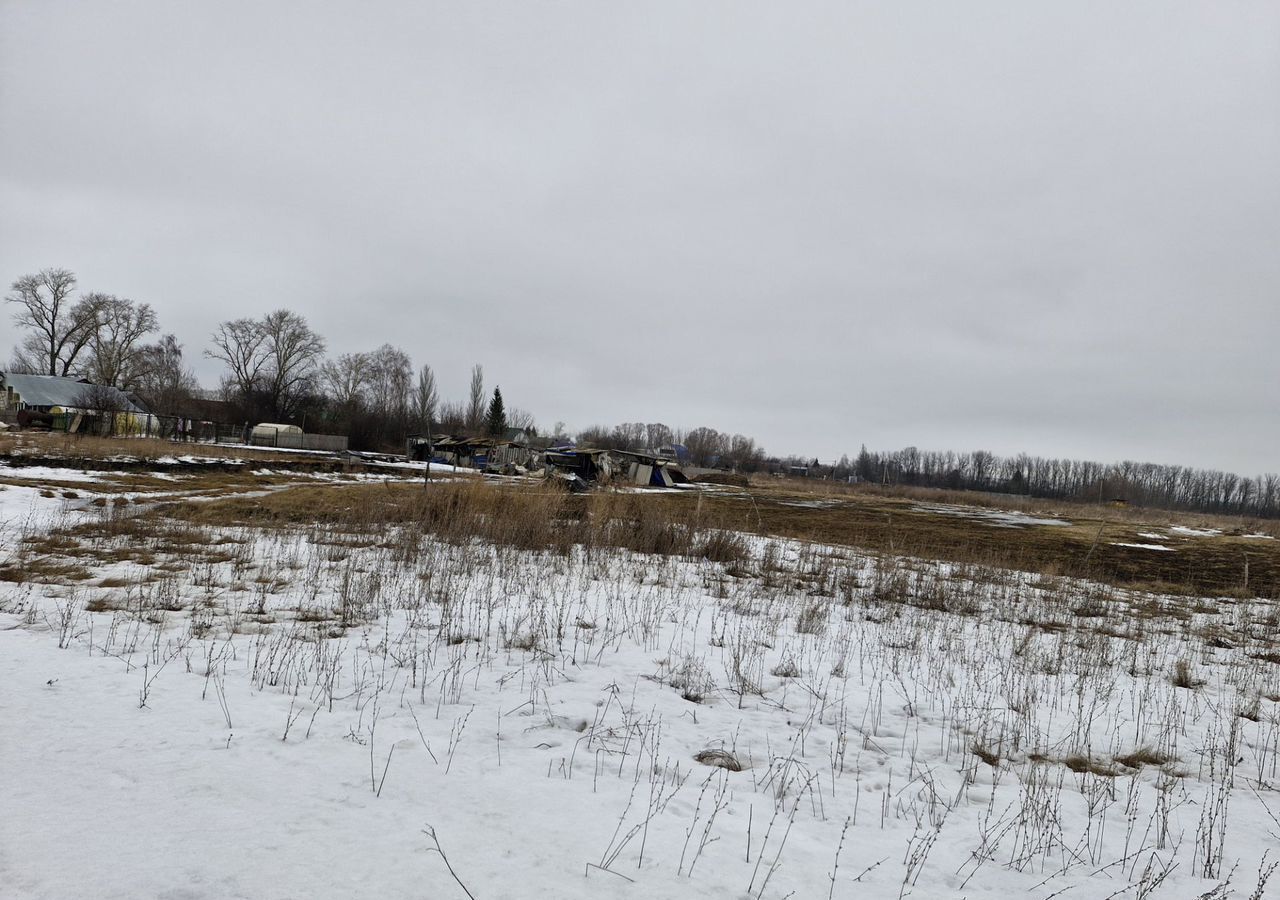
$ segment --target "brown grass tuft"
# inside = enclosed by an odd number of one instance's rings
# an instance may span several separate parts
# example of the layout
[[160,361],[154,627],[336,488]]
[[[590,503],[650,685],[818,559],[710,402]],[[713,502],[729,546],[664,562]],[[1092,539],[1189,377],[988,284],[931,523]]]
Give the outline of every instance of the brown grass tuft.
[[1191,690],[1197,689],[1205,684],[1204,680],[1196,678],[1190,661],[1186,659],[1181,659],[1176,662],[1170,681],[1173,685],[1180,688]]
[[1074,754],[1065,758],[1063,762],[1070,770],[1079,774],[1087,773],[1107,777],[1114,777],[1117,773],[1115,766],[1105,760],[1081,754]]
[[1163,766],[1173,761],[1173,757],[1151,747],[1141,747],[1129,753],[1114,757],[1115,761],[1121,765],[1133,769],[1137,769],[1147,766]]

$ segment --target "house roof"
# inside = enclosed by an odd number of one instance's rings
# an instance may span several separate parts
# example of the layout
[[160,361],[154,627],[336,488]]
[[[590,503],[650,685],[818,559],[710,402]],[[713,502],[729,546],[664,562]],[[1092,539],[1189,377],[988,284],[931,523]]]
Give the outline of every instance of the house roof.
[[[94,386],[86,380],[67,377],[10,373],[0,373],[0,387],[12,387],[19,396],[21,401],[29,407],[64,407],[77,408],[81,406],[81,397],[86,389]],[[120,408],[127,411],[142,412],[141,408],[122,392],[109,388],[118,394]]]

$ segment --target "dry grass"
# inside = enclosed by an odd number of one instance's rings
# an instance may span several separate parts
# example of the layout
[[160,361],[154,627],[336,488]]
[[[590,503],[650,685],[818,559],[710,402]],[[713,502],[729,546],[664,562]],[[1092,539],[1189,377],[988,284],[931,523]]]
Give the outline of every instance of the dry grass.
[[1078,774],[1089,774],[1107,777],[1115,776],[1118,772],[1115,765],[1107,760],[1082,754],[1073,754],[1063,759],[1063,764],[1072,771]]
[[44,556],[0,565],[0,582],[19,583],[43,583],[62,584],[85,581],[93,577],[92,571],[82,565],[57,557]]
[[[918,557],[1018,569],[1052,577],[1061,575],[1088,578],[1116,586],[1168,594],[1250,597],[1280,595],[1280,541],[1243,538],[1263,526],[1242,520],[1104,508],[1076,505],[1069,510],[1030,506],[1025,512],[1067,518],[1070,524],[998,527],[980,518],[947,514],[918,506],[922,498],[895,496],[862,486],[817,481],[770,479],[761,493],[753,493],[751,499],[725,491],[708,496],[704,505],[729,528]],[[1175,550],[1166,552],[1116,544],[1152,544],[1142,533],[1171,523],[1220,528],[1225,533],[1213,537],[1177,536],[1168,542]],[[685,495],[663,495],[652,500],[674,503],[691,500]],[[1016,510],[1020,505],[1013,501],[999,508]],[[942,497],[928,496],[929,502],[942,502]],[[823,505],[799,505],[819,500]],[[971,495],[962,495],[973,506]]]
[[740,562],[749,558],[750,554],[746,542],[739,533],[725,531],[711,531],[695,550],[696,555],[715,562]]
[[[0,457],[9,467],[4,480],[8,483],[55,487],[87,492],[128,490],[153,491],[216,488],[225,476],[243,472],[248,479],[252,469],[264,465],[273,470],[293,472],[345,472],[346,465],[333,455],[231,447],[213,444],[191,444],[144,438],[106,438],[89,436],[20,432],[0,434]],[[43,477],[37,482],[22,477],[22,469],[31,465],[105,472],[102,482],[65,482]],[[155,477],[158,471],[183,477],[183,483]],[[206,484],[190,481],[201,476],[211,476]]]
[[[677,494],[599,494],[568,498],[551,485],[510,483],[473,496],[466,493],[481,479],[383,489],[383,485],[292,487],[276,496],[209,506],[175,515],[212,524],[346,524],[363,529],[375,521],[421,521],[431,533],[463,539],[479,537],[519,547],[563,550],[574,542],[590,546],[600,540],[599,522],[628,522],[634,529],[631,539],[609,534],[601,543],[660,553],[694,555],[721,562],[738,562],[745,555],[736,532],[750,532],[911,556],[1086,578],[1151,593],[1243,597],[1280,595],[1280,540],[1249,539],[1245,534],[1280,534],[1280,523],[1032,499],[1024,497],[796,479],[756,478],[746,491],[730,486]],[[58,435],[0,434],[0,454],[19,461],[118,469],[101,485],[76,483],[75,490],[151,492],[159,499],[176,490],[208,498],[290,484],[289,475],[250,473],[239,461],[268,461],[273,470],[332,471],[341,466],[334,458],[137,439],[109,439]],[[1067,526],[995,527],[991,522],[920,507],[922,503],[948,503],[981,510],[1000,509],[1068,519]],[[1117,545],[1154,543],[1142,533],[1174,523],[1223,531],[1212,538],[1181,534],[1168,540],[1172,553]],[[185,470],[180,484],[147,473],[157,457],[186,453],[216,458]],[[1090,602],[1078,606],[1078,616],[1106,616],[1106,605]],[[699,545],[689,546],[690,526],[701,535]],[[37,486],[70,490],[70,483]]]
[[[1227,536],[1178,538],[1173,553],[1114,545],[1149,542],[1139,532],[1156,526],[1074,518],[1066,525],[995,526],[989,521],[921,507],[917,499],[827,482],[772,480],[750,497],[730,487],[674,493],[618,492],[567,493],[552,483],[466,478],[432,482],[307,482],[291,473],[260,474],[242,466],[217,464],[173,480],[142,469],[105,474],[103,486],[79,485],[84,490],[148,492],[149,509],[105,505],[99,521],[39,537],[28,549],[32,555],[61,561],[167,563],[166,556],[211,562],[233,558],[229,548],[209,546],[212,532],[244,527],[303,528],[375,542],[412,541],[413,530],[401,534],[393,526],[406,524],[456,545],[479,540],[503,547],[566,554],[573,548],[620,548],[641,553],[700,558],[724,564],[726,574],[786,584],[816,596],[833,596],[838,590],[819,564],[810,572],[781,573],[770,542],[760,560],[752,560],[745,532],[888,554],[1039,573],[1043,585],[1067,575],[1127,589],[1123,601],[1103,587],[1073,599],[1067,608],[1074,617],[1036,627],[1115,630],[1117,620],[1183,618],[1217,611],[1214,602],[1170,602],[1169,595],[1233,597],[1280,595],[1280,542]],[[932,582],[909,589],[905,572],[889,569],[877,572],[869,593],[879,602],[963,614],[971,604],[961,593]],[[0,579],[50,578],[64,582],[88,576],[48,561],[43,571],[15,572],[11,560]],[[54,438],[97,454],[140,442]],[[1239,644],[1239,637],[1223,632],[1215,645]],[[175,446],[151,441],[167,454]]]
[[276,461],[288,456],[304,459],[314,454],[289,454],[274,450],[261,450],[202,443],[184,443],[152,438],[116,438],[85,435],[68,435],[59,433],[11,432],[0,434],[0,457],[27,458],[31,457],[83,461],[93,460],[119,462],[126,457],[152,464],[159,458],[186,454],[223,460],[241,460]]
[[1114,761],[1130,769],[1137,769],[1147,766],[1159,767],[1164,766],[1173,761],[1173,757],[1168,754],[1159,751],[1151,747],[1142,747],[1128,753],[1116,756]]
[[120,610],[126,608],[126,604],[118,596],[104,595],[91,598],[86,602],[84,607],[87,612],[110,612]]
[[971,752],[989,766],[993,768],[998,768],[1000,764],[1001,758],[999,754],[993,750],[975,742],[970,748]]
[[1032,516],[1111,521],[1118,524],[1153,525],[1177,524],[1200,529],[1218,529],[1229,535],[1264,533],[1280,539],[1280,521],[1236,516],[1148,508],[1134,505],[1037,498],[1022,495],[898,485],[857,484],[791,477],[781,478],[756,475],[750,479],[750,491],[757,496],[782,496],[803,495],[816,497],[849,499],[872,498],[977,507],[985,509],[1018,511]]
[[[995,527],[989,523],[918,508],[913,501],[864,494],[849,496],[830,506],[797,506],[813,496],[779,493],[749,498],[729,490],[712,492],[567,494],[552,485],[470,479],[422,486],[417,484],[368,484],[300,486],[261,497],[238,497],[169,511],[172,515],[197,524],[262,526],[318,524],[367,531],[379,523],[420,522],[426,531],[457,542],[477,538],[521,548],[566,550],[571,546],[619,546],[639,551],[696,556],[740,566],[746,554],[738,531],[903,555],[1034,572],[1048,578],[1066,575],[1159,595],[1248,597],[1280,594],[1280,542],[1224,537],[1180,538],[1173,553],[1114,545],[1145,542],[1137,533],[1147,526],[1076,520],[1065,526]],[[1108,601],[1088,597],[1076,607],[1077,616],[1107,617],[1114,606]],[[881,585],[882,599],[890,601],[901,586]]]
[[541,485],[465,480],[431,485],[391,484],[296,487],[256,498],[234,497],[198,505],[165,507],[166,513],[198,526],[278,526],[321,525],[349,533],[382,533],[390,525],[414,523],[427,533],[457,545],[480,539],[504,547],[567,553],[573,546],[619,548],[649,554],[696,556],[717,560],[738,559],[747,555],[741,535],[716,533],[692,505],[671,506],[652,503],[653,496],[631,493],[572,494],[551,483]]
[[695,761],[708,766],[723,768],[733,772],[742,771],[743,765],[734,754],[728,751],[717,749],[709,749],[697,752],[694,756]]
[[1196,677],[1191,663],[1186,658],[1177,660],[1170,680],[1174,686],[1189,690],[1195,690],[1204,685],[1205,681]]

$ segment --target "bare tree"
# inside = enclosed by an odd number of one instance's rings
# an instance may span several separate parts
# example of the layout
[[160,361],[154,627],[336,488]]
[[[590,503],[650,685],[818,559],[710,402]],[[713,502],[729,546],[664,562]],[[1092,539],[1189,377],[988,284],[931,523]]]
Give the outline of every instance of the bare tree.
[[370,383],[371,367],[370,354],[366,353],[342,354],[335,359],[327,361],[320,367],[319,376],[324,389],[333,403],[348,410],[353,410],[365,401]]
[[645,426],[647,446],[652,449],[655,449],[675,443],[671,429],[663,423],[651,423]]
[[408,418],[412,389],[413,372],[411,360],[404,351],[389,344],[384,344],[370,355],[370,390],[372,404],[391,425],[402,426]]
[[293,412],[297,403],[310,385],[317,366],[324,353],[325,345],[323,338],[313,331],[302,316],[289,310],[280,309],[265,315],[259,325],[266,351],[264,382],[268,400],[276,416],[286,418]]
[[763,458],[763,453],[752,438],[739,434],[734,434],[728,441],[728,446],[725,451],[727,456],[727,461],[733,468],[744,471],[753,471],[758,468]]
[[644,444],[647,434],[646,426],[642,423],[632,422],[634,423],[624,423],[614,427],[614,438],[620,449],[638,449]]
[[221,323],[212,337],[212,348],[204,352],[207,357],[224,362],[229,369],[228,386],[244,401],[258,391],[274,417],[285,418],[291,414],[311,384],[325,347],[324,340],[311,329],[303,317],[289,310],[279,309],[266,315],[260,320],[244,318]]
[[179,412],[183,404],[191,398],[198,389],[198,383],[192,370],[184,365],[182,347],[173,334],[167,334],[157,343],[141,348],[142,359],[136,389],[138,394],[151,410],[160,414],[172,415]]
[[628,449],[619,438],[619,433],[616,428],[595,425],[580,429],[577,435],[577,442],[579,446],[589,447],[598,449],[621,450]]
[[483,368],[479,363],[472,367],[469,395],[466,414],[466,428],[476,434],[483,424],[487,409],[484,390]]
[[26,275],[13,282],[11,294],[4,299],[20,307],[14,316],[15,324],[30,331],[17,350],[17,360],[21,366],[44,374],[66,376],[72,372],[81,353],[94,337],[99,323],[99,308],[93,294],[73,302],[72,295],[76,286],[76,275],[65,269],[50,268],[33,275]]
[[150,305],[104,294],[89,294],[84,298],[93,302],[98,307],[98,323],[89,345],[88,377],[96,383],[131,390],[136,387],[144,361],[143,337],[156,330],[158,323],[157,317]]
[[31,356],[21,344],[15,348],[8,364],[2,370],[14,374],[48,374],[42,370],[38,361],[33,360]]
[[695,464],[700,465],[709,465],[721,455],[724,441],[723,436],[713,428],[699,427],[691,430],[685,437],[685,443]]
[[204,352],[205,357],[222,361],[228,368],[230,385],[242,399],[248,398],[259,384],[263,371],[267,364],[269,351],[266,345],[266,335],[259,322],[248,318],[242,318],[221,323],[211,338],[213,346]]
[[523,409],[512,407],[506,411],[506,418],[508,427],[522,432],[531,437],[536,436],[536,425],[534,417],[531,413]]
[[443,402],[439,408],[437,426],[442,431],[449,433],[456,433],[466,430],[468,410],[465,404],[458,402]]
[[429,433],[433,423],[436,419],[437,408],[439,400],[434,373],[429,365],[424,364],[418,374],[418,380],[414,395],[414,410],[419,429]]

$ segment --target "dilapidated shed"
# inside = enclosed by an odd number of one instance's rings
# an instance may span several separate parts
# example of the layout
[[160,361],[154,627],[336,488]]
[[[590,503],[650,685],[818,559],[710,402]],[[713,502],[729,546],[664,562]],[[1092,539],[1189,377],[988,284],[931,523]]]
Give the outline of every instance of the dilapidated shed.
[[677,484],[687,484],[689,480],[684,474],[675,460],[649,453],[628,451],[613,451],[623,464],[622,470],[626,473],[627,480],[634,484],[657,487],[672,487]]
[[499,438],[440,435],[432,439],[431,450],[431,459],[438,463],[493,472],[511,472],[528,468],[534,460],[534,452],[524,444]]
[[593,449],[563,448],[545,451],[544,458],[548,468],[571,474],[587,482],[606,481],[613,477],[616,469],[608,451]]

